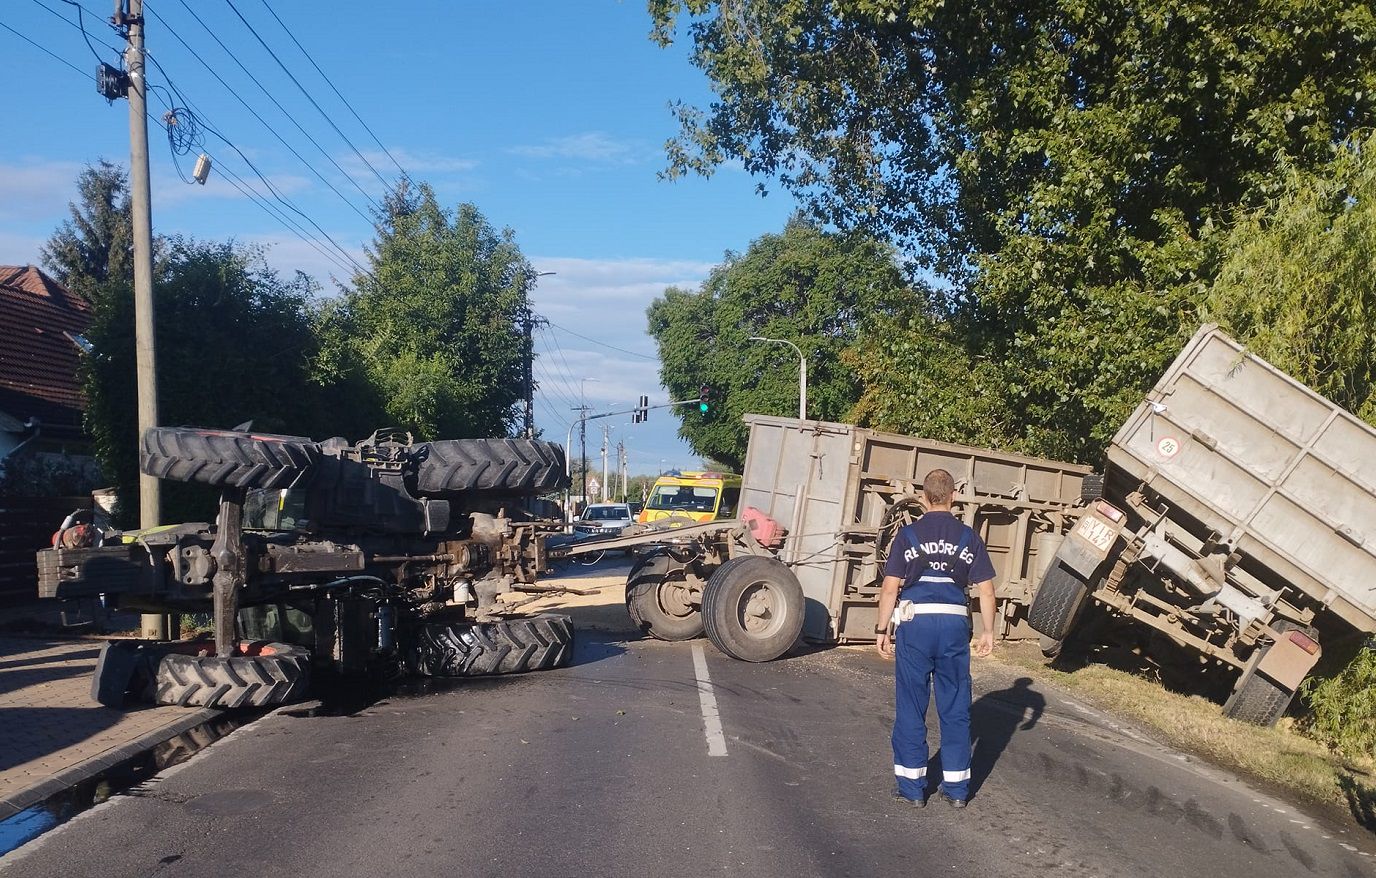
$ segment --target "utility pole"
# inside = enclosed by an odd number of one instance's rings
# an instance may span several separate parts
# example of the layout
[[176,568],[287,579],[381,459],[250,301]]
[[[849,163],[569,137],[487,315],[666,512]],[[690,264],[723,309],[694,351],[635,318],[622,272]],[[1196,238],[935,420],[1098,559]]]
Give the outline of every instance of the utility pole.
[[535,323],[535,318],[527,302],[524,314],[523,328],[524,334],[524,423],[523,436],[527,439],[534,439],[534,412],[533,395],[534,391],[533,374],[533,330]]
[[609,498],[611,493],[608,470],[608,462],[610,433],[610,429],[609,425],[603,424],[603,431],[604,435],[601,449],[602,457],[602,469],[603,473],[602,486],[602,499],[604,502]]
[[[586,453],[586,416],[580,419],[579,427],[580,443],[580,451],[582,475],[582,495],[585,503],[591,503],[588,493],[587,458]],[[586,406],[581,407],[586,409]]]
[[[127,0],[127,12],[119,13],[128,29],[125,63],[129,78],[128,91],[131,151],[130,173],[133,250],[138,434],[158,424],[155,329],[152,265],[151,197],[146,103],[147,87],[145,64],[143,0]],[[160,522],[160,482],[155,476],[139,473],[140,523],[142,528],[156,527]],[[166,616],[145,614],[142,618],[142,633],[145,638],[165,639],[168,633]]]
[[624,503],[628,498],[627,473],[627,455],[624,442],[619,440],[617,448],[617,456],[620,473],[620,484],[621,488],[620,495]]

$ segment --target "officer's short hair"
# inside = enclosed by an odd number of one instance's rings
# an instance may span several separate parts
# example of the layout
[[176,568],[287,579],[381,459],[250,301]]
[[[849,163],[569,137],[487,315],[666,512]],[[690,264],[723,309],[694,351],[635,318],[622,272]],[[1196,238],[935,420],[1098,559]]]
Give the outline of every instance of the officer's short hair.
[[955,485],[953,476],[947,471],[943,469],[934,469],[925,476],[923,483],[923,493],[928,503],[933,504],[945,505],[951,502],[954,492]]

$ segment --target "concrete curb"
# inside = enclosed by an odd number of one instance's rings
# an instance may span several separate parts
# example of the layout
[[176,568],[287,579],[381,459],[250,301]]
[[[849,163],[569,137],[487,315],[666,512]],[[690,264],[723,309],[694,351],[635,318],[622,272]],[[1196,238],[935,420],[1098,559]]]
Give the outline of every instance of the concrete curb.
[[202,708],[142,736],[97,756],[58,772],[51,776],[0,801],[0,820],[4,820],[18,813],[136,757],[166,741],[208,722],[222,714],[220,710]]

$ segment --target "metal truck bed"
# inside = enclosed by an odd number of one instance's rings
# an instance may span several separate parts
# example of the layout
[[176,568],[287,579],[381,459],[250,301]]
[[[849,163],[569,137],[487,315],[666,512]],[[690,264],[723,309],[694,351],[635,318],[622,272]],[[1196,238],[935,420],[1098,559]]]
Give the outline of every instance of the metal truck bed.
[[1002,637],[1037,636],[1023,622],[1032,591],[1079,507],[1088,467],[881,432],[844,424],[747,414],[750,433],[740,507],[753,506],[776,518],[790,532],[779,556],[798,575],[807,601],[803,636],[815,641],[872,641],[884,546],[894,530],[880,534],[886,514],[895,503],[916,500],[924,474],[935,467],[947,468],[957,480],[956,512],[985,539],[997,572],[996,585],[1001,601]]
[[1292,586],[1362,631],[1376,631],[1376,430],[1247,350],[1211,324],[1195,334],[1149,395],[1117,433],[1108,452],[1108,479],[1129,487],[1139,483],[1242,554],[1241,566],[1272,588]]

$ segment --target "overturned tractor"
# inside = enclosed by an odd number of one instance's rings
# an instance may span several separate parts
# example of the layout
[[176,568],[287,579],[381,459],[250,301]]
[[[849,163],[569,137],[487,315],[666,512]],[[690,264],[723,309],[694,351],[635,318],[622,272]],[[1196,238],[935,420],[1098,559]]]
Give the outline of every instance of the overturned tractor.
[[62,598],[103,597],[126,608],[165,613],[214,613],[214,639],[168,643],[116,640],[103,649],[92,691],[101,704],[119,705],[130,695],[163,704],[227,707],[284,703],[304,697],[312,671],[338,674],[472,676],[548,669],[568,663],[572,647],[572,624],[564,615],[517,615],[524,601],[512,593],[542,591],[534,582],[547,565],[545,538],[561,527],[524,510],[536,496],[566,487],[564,455],[557,444],[521,439],[463,439],[416,443],[406,434],[377,433],[362,442],[192,428],[153,428],[141,437],[140,469],[159,478],[212,485],[222,491],[215,524],[190,523],[132,532],[102,531],[85,524],[67,527],[38,558],[40,596]]

